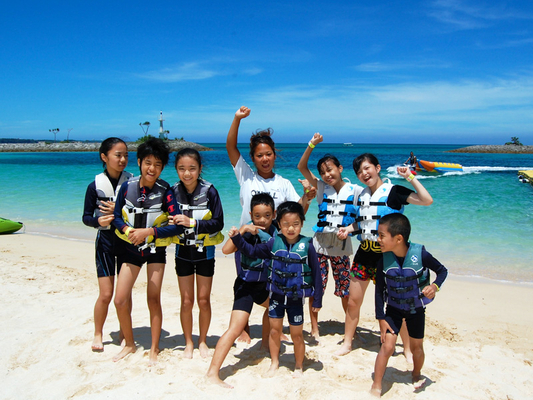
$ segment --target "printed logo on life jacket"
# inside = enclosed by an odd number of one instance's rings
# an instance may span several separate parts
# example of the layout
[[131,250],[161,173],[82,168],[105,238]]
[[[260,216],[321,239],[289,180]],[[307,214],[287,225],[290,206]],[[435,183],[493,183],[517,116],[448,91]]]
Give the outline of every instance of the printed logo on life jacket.
[[207,196],[207,192],[203,192],[205,193],[201,193],[194,197],[193,199],[194,201],[198,201],[200,198],[205,197]]
[[418,264],[418,256],[416,255],[412,255],[411,258],[412,263],[416,265]]
[[305,248],[305,243],[300,243],[298,247],[298,250],[304,250]]
[[153,200],[157,198],[162,197],[162,193],[151,193],[148,198],[151,200]]

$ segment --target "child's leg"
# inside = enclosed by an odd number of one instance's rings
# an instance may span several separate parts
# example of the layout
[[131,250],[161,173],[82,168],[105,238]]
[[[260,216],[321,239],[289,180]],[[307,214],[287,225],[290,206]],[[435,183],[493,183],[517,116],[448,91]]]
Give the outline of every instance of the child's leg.
[[374,372],[374,379],[371,390],[371,393],[381,397],[382,381],[386,368],[389,358],[393,355],[397,338],[397,335],[387,333],[385,337],[385,342],[381,346],[380,350],[376,358]]
[[108,312],[108,308],[113,296],[114,284],[114,276],[108,276],[104,277],[98,277],[99,295],[94,307],[94,322],[95,328],[92,346],[93,351],[104,351],[103,342],[103,328]]
[[424,385],[426,380],[421,375],[421,370],[423,366],[425,359],[425,355],[423,347],[423,339],[410,338],[410,344],[413,355],[413,364],[412,381],[415,389],[419,389]]
[[231,314],[230,323],[228,329],[220,338],[217,343],[214,354],[207,372],[207,378],[212,382],[228,388],[233,388],[231,386],[220,379],[219,374],[220,369],[223,363],[235,341],[246,325],[250,314],[244,311],[238,310],[233,310]]
[[269,346],[270,353],[271,357],[271,364],[266,376],[272,376],[276,371],[279,367],[279,356],[281,344],[281,337],[283,326],[283,318],[269,318],[270,327]]
[[266,350],[270,349],[269,348],[269,344],[270,326],[270,318],[269,320],[268,311],[269,301],[268,299],[260,306],[265,307],[265,309],[262,320],[262,338],[261,349]]
[[303,372],[303,363],[305,355],[305,344],[303,338],[303,325],[290,325],[290,332],[294,347],[295,360],[295,364],[294,377],[301,376]]
[[194,274],[186,276],[178,276],[178,282],[180,293],[181,302],[180,309],[180,319],[186,345],[184,352],[184,358],[192,358],[193,354],[194,344],[192,338],[192,332],[193,320],[192,311],[194,303]]
[[[329,269],[329,257],[322,254],[318,254],[319,265],[321,272],[322,283],[323,293],[325,293],[326,288],[327,284]],[[310,296],[309,301],[309,312],[311,323],[311,335],[315,340],[319,341],[318,316],[318,312],[314,312],[312,309],[312,305],[314,298]]]
[[358,323],[359,322],[360,310],[369,281],[370,280],[364,281],[352,277],[350,281],[348,302],[345,321],[345,331],[344,342],[335,354],[342,356],[348,354],[352,349],[352,341],[355,334]]
[[199,309],[199,348],[202,359],[208,357],[208,348],[206,343],[206,339],[211,320],[211,308],[210,297],[213,278],[203,276],[196,274],[197,288],[197,298]]
[[150,314],[151,338],[152,340],[150,354],[150,364],[156,364],[159,352],[159,343],[162,326],[162,318],[163,318],[160,298],[162,283],[164,275],[165,263],[151,263],[147,265],[147,301]]
[[413,355],[410,344],[410,339],[409,334],[407,328],[407,324],[403,323],[399,334],[403,344],[404,354],[405,357],[408,362],[411,363],[413,362]]
[[132,329],[131,308],[131,299],[132,289],[135,282],[141,269],[140,267],[129,263],[123,263],[117,282],[116,292],[114,301],[122,333],[124,337],[125,344],[120,353],[113,357],[113,361],[117,361],[125,357],[127,354],[135,352],[135,346]]

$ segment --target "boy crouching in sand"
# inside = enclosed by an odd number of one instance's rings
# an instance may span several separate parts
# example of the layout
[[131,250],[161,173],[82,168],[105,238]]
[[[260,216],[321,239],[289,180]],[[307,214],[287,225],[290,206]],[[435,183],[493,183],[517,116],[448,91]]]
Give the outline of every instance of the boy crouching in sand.
[[[265,307],[263,322],[262,348],[268,349],[269,333],[270,328],[267,309],[269,303],[268,299],[269,295],[266,285],[270,260],[249,257],[239,251],[231,239],[223,245],[222,252],[226,254],[235,253],[235,261],[238,274],[234,286],[234,302],[228,329],[218,340],[210,366],[207,372],[207,378],[210,382],[215,383],[227,388],[233,387],[220,379],[219,372],[223,362],[235,341],[247,326],[250,314],[255,303]],[[259,193],[252,197],[250,206],[252,223],[243,225],[239,231],[245,241],[252,245],[266,242],[275,235],[276,230],[272,223],[275,216],[274,201],[268,193]]]
[[[377,397],[381,396],[383,378],[388,361],[394,352],[397,338],[404,318],[408,330],[413,359],[412,380],[415,390],[421,389],[427,380],[420,374],[424,361],[423,341],[425,324],[425,305],[433,300],[437,292],[447,277],[447,269],[429,253],[425,249],[423,245],[410,243],[409,239],[411,227],[408,218],[401,214],[395,213],[387,215],[380,219],[378,229],[378,242],[384,257],[378,262],[376,274],[375,305],[376,317],[379,321],[382,345],[376,359],[374,373],[374,380],[371,390],[371,394]],[[430,277],[429,269],[433,271],[438,275],[433,283],[429,285]],[[388,305],[384,313],[385,302]]]
[[269,270],[267,288],[270,292],[269,311],[270,328],[269,347],[271,358],[271,364],[266,376],[273,376],[279,367],[280,337],[282,333],[284,315],[287,313],[289,321],[291,338],[294,344],[295,368],[293,376],[297,377],[303,375],[303,362],[305,355],[305,344],[303,338],[303,322],[305,297],[313,297],[312,310],[317,313],[322,305],[322,283],[317,255],[310,238],[300,235],[305,218],[304,211],[301,205],[295,202],[288,201],[279,205],[276,211],[276,217],[280,230],[278,234],[266,243],[258,243],[255,247],[245,242],[235,227],[230,230],[229,235],[236,247],[248,256],[272,260]]

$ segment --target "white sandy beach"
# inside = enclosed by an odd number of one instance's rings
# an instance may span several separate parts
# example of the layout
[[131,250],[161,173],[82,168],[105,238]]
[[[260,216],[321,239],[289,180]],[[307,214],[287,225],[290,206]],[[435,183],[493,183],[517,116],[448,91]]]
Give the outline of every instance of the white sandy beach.
[[[164,282],[162,298],[164,319],[159,364],[149,368],[147,354],[150,344],[149,318],[145,299],[146,277],[142,272],[134,290],[133,323],[138,352],[115,364],[111,359],[119,350],[117,317],[112,305],[105,327],[105,352],[91,353],[93,330],[93,308],[97,295],[93,242],[67,240],[29,234],[0,235],[0,284],[2,289],[0,373],[2,381],[0,399],[100,399],[104,398],[123,399],[151,398],[156,399],[322,399],[367,398],[372,379],[373,366],[379,346],[378,325],[374,319],[372,285],[367,292],[355,350],[347,356],[338,357],[333,354],[342,338],[344,318],[339,300],[333,296],[333,284],[329,283],[319,318],[322,338],[319,345],[306,347],[303,379],[291,378],[294,359],[291,343],[282,345],[281,368],[275,378],[261,378],[269,365],[269,356],[259,350],[260,325],[262,309],[256,308],[251,316],[252,345],[237,344],[231,351],[224,364],[221,377],[236,388],[230,390],[207,384],[203,379],[211,359],[202,359],[196,349],[192,361],[182,358],[184,342],[179,320],[179,294],[174,270],[173,249],[168,252],[168,265]],[[533,285],[520,285],[453,277],[454,265],[447,265],[451,274],[435,301],[428,306],[425,345],[426,359],[423,372],[429,383],[422,392],[414,393],[410,380],[410,368],[401,353],[391,358],[384,382],[384,399],[533,399],[533,314],[530,307],[533,302]],[[233,299],[232,287],[235,276],[233,258],[218,254],[212,297],[213,315],[208,342],[212,353],[218,339],[227,327]],[[308,322],[303,331],[310,332]]]

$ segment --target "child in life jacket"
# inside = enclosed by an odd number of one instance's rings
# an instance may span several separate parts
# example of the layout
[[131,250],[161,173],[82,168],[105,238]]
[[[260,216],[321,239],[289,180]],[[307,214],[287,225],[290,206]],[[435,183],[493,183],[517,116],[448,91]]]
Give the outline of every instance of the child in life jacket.
[[[371,394],[381,397],[382,381],[388,360],[394,352],[396,341],[402,325],[402,320],[406,323],[413,359],[412,382],[415,390],[422,388],[427,380],[420,374],[425,358],[423,344],[425,321],[425,306],[433,300],[440,289],[447,276],[447,269],[427,251],[423,245],[409,242],[411,228],[408,218],[401,214],[395,213],[382,217],[378,229],[378,241],[384,257],[378,262],[376,274],[375,307],[376,317],[379,321],[382,346],[376,358],[374,373],[374,380],[371,390]],[[436,279],[430,284],[430,270],[436,273]],[[383,310],[386,303],[386,311]]]
[[[313,228],[315,232],[313,239],[313,244],[318,255],[324,293],[327,285],[329,264],[331,266],[335,287],[334,295],[340,297],[342,306],[346,313],[349,296],[350,272],[350,256],[353,252],[351,238],[340,239],[336,236],[339,228],[348,226],[355,222],[356,216],[355,207],[358,198],[363,189],[361,186],[347,182],[342,177],[343,167],[335,156],[328,154],[324,155],[317,163],[317,169],[321,179],[315,176],[308,168],[309,159],[315,146],[323,141],[323,136],[319,133],[315,133],[309,143],[298,164],[298,168],[310,185],[317,188],[318,222]],[[311,322],[311,335],[317,340],[319,339],[318,322],[318,317],[316,313],[310,312]]]
[[237,248],[250,257],[272,260],[267,280],[267,288],[269,292],[269,316],[270,326],[269,347],[271,358],[271,364],[266,376],[273,376],[279,367],[280,337],[282,333],[284,316],[286,312],[289,320],[291,338],[294,344],[295,364],[294,377],[302,376],[303,370],[303,362],[305,354],[305,344],[303,339],[304,305],[306,297],[313,297],[312,310],[317,313],[322,306],[322,282],[316,253],[311,239],[300,234],[305,218],[303,207],[298,203],[289,200],[279,205],[276,211],[276,218],[280,231],[266,243],[260,243],[253,246],[247,243],[240,234],[238,229],[234,227],[230,230],[229,235]]
[[160,139],[152,138],[138,146],[137,159],[141,173],[139,177],[132,178],[121,186],[115,205],[113,224],[116,228],[117,235],[127,243],[123,262],[118,279],[115,300],[117,314],[124,337],[125,344],[121,351],[112,360],[117,361],[136,351],[132,328],[131,309],[131,297],[132,289],[143,264],[147,262],[147,301],[150,313],[150,323],[152,340],[149,358],[150,365],[157,363],[162,322],[162,313],[160,295],[166,260],[166,248],[172,241],[171,237],[183,232],[183,226],[168,225],[168,216],[179,212],[170,185],[159,178],[169,158],[169,149],[166,143]]
[[[232,386],[221,380],[219,374],[221,366],[234,343],[248,323],[248,319],[255,303],[265,308],[262,327],[262,348],[268,349],[269,334],[270,328],[268,315],[269,293],[267,289],[267,278],[271,260],[249,257],[237,249],[232,240],[227,240],[222,249],[223,254],[230,254],[235,253],[235,261],[238,275],[233,288],[234,294],[234,301],[228,330],[218,340],[210,366],[207,373],[208,380],[227,388],[232,388]],[[265,243],[276,234],[276,229],[272,223],[275,217],[274,199],[267,193],[260,193],[252,196],[250,208],[251,223],[242,226],[239,231],[244,241],[253,246],[259,243]]]
[[96,175],[94,181],[89,184],[86,193],[84,206],[83,221],[85,225],[98,229],[95,246],[95,258],[98,281],[99,295],[94,307],[94,323],[95,327],[92,351],[99,352],[104,351],[103,340],[103,328],[108,312],[108,308],[113,296],[116,273],[117,277],[122,263],[122,254],[124,250],[120,240],[114,233],[111,224],[114,218],[113,214],[115,206],[116,196],[122,184],[132,177],[131,173],[124,171],[128,163],[128,151],[126,143],[121,139],[111,136],[103,141],[99,149],[99,155],[105,169],[102,173]]
[[186,343],[184,354],[184,358],[192,358],[194,347],[192,334],[193,324],[193,308],[195,300],[195,285],[199,311],[199,330],[198,347],[202,358],[206,358],[208,354],[208,347],[206,343],[207,334],[211,319],[211,307],[210,296],[215,267],[215,245],[221,243],[224,238],[221,232],[224,225],[224,217],[220,197],[215,187],[210,183],[200,177],[202,166],[201,156],[197,150],[189,148],[181,149],[176,155],[175,167],[180,179],[172,188],[178,207],[181,213],[173,217],[173,223],[184,228],[184,232],[173,239],[176,243],[175,264],[181,300],[180,319]]
[[[393,185],[389,179],[380,177],[381,166],[377,158],[373,154],[364,153],[353,160],[353,169],[361,183],[366,186],[359,196],[356,206],[356,222],[346,227],[339,228],[338,237],[345,240],[350,233],[354,233],[361,242],[353,258],[350,277],[349,297],[345,321],[345,333],[343,343],[336,352],[337,355],[346,355],[352,350],[352,343],[359,320],[360,310],[369,281],[374,281],[377,262],[381,259],[382,255],[377,239],[377,227],[382,216],[393,213],[403,213],[404,206],[408,204],[427,206],[431,205],[433,201],[432,197],[419,180],[413,175],[408,167],[397,167],[397,173],[412,184],[413,190],[401,185]],[[408,336],[405,327],[400,333],[404,347],[404,354],[407,360],[411,361],[411,352],[408,346]]]

